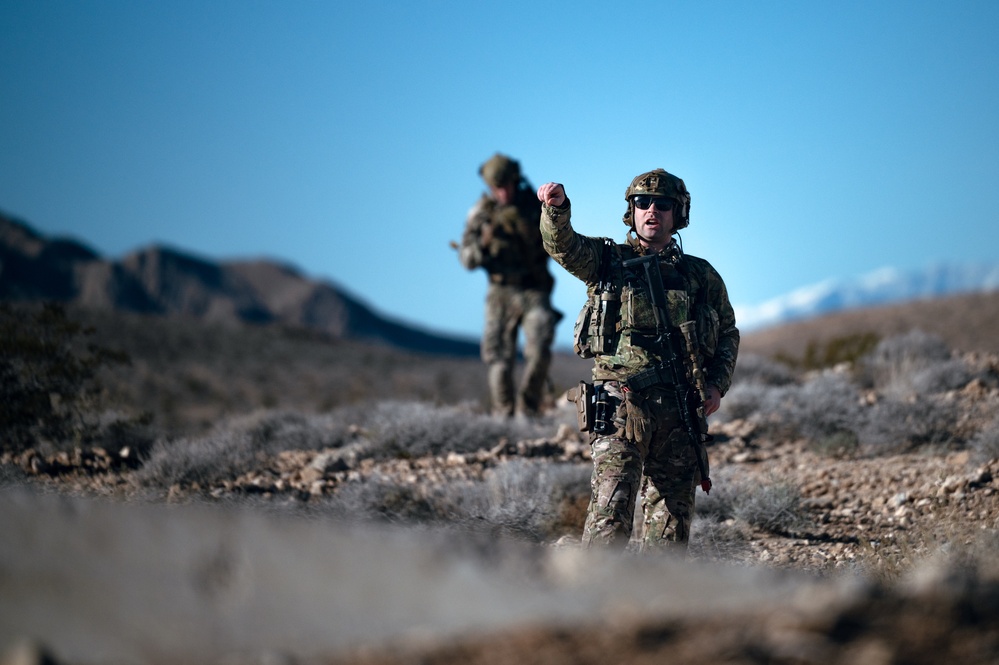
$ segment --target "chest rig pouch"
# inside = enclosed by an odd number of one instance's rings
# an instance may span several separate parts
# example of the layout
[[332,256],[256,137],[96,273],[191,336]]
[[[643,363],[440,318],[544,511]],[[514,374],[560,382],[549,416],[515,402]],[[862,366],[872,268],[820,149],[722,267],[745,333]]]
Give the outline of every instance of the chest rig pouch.
[[613,241],[604,237],[600,266],[600,275],[597,284],[589,289],[588,297],[578,317],[574,327],[574,350],[577,355],[583,358],[612,354],[616,348],[619,329],[621,302],[620,286],[615,278],[616,248]]

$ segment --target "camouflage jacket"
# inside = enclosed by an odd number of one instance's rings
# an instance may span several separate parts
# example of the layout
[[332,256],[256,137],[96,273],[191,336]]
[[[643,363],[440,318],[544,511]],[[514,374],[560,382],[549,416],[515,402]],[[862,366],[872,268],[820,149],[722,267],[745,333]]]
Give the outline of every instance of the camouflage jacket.
[[479,267],[484,268],[489,275],[491,283],[551,292],[554,282],[548,267],[549,257],[543,246],[539,226],[541,205],[536,196],[527,186],[518,189],[513,205],[501,205],[493,198],[483,195],[469,212],[459,251],[459,260],[469,270]]
[[[577,354],[595,359],[594,380],[622,380],[665,360],[661,344],[653,343],[657,335],[656,320],[644,273],[623,268],[622,261],[646,254],[646,250],[637,243],[617,244],[607,239],[579,235],[570,226],[570,207],[568,201],[561,207],[543,206],[540,227],[545,249],[566,270],[587,284],[588,299],[576,323],[575,336]],[[660,253],[660,266],[670,322],[674,328],[687,321],[695,321],[697,354],[708,385],[715,385],[724,396],[730,386],[737,356],[740,336],[724,282],[715,269],[705,260],[682,253],[674,242]],[[598,319],[601,315],[608,317],[606,324]],[[689,355],[681,354],[689,365]],[[602,329],[607,335],[597,335]]]

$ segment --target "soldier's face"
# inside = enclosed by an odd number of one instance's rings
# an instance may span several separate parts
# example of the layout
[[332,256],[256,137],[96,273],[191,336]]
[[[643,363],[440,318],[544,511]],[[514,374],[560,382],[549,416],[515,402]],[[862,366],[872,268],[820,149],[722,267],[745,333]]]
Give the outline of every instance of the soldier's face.
[[[671,237],[674,225],[671,201],[667,199],[654,199],[654,204],[644,209],[634,205],[635,229],[641,240],[649,246],[660,249],[666,245]],[[660,200],[664,204],[661,210],[659,206]]]
[[500,187],[490,185],[491,194],[498,203],[502,205],[508,205],[512,203],[514,199],[516,189],[514,185],[507,185]]

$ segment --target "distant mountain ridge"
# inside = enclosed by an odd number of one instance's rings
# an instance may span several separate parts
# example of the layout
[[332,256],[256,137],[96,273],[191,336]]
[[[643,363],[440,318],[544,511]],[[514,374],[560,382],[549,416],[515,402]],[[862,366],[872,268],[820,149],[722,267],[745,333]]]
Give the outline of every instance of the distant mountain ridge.
[[204,320],[222,322],[281,323],[325,332],[335,337],[387,344],[404,350],[462,356],[478,355],[478,342],[436,334],[386,318],[331,283],[309,279],[292,267],[266,260],[214,262],[165,246],[153,246],[135,251],[119,260],[106,259],[90,248],[74,239],[46,238],[24,222],[0,213],[0,300],[29,301],[52,300],[92,307],[163,315],[178,314]]
[[905,271],[887,267],[872,272],[853,280],[828,280],[801,288],[756,306],[735,308],[739,329],[752,330],[781,324],[845,310],[960,294],[999,290],[999,262],[995,263],[935,264],[921,270]]

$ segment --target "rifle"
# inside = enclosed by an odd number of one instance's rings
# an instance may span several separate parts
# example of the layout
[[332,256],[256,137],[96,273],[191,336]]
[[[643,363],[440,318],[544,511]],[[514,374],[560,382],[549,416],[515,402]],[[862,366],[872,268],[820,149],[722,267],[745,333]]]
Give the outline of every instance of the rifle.
[[624,268],[643,267],[656,323],[656,346],[665,350],[666,362],[662,365],[645,370],[626,382],[629,387],[644,387],[656,383],[664,371],[666,382],[675,385],[674,394],[681,417],[693,445],[701,478],[700,487],[707,494],[713,486],[709,477],[705,443],[710,441],[703,405],[707,397],[707,392],[702,371],[696,360],[694,321],[687,321],[679,326],[691,361],[691,380],[674,344],[658,253],[623,261]]

